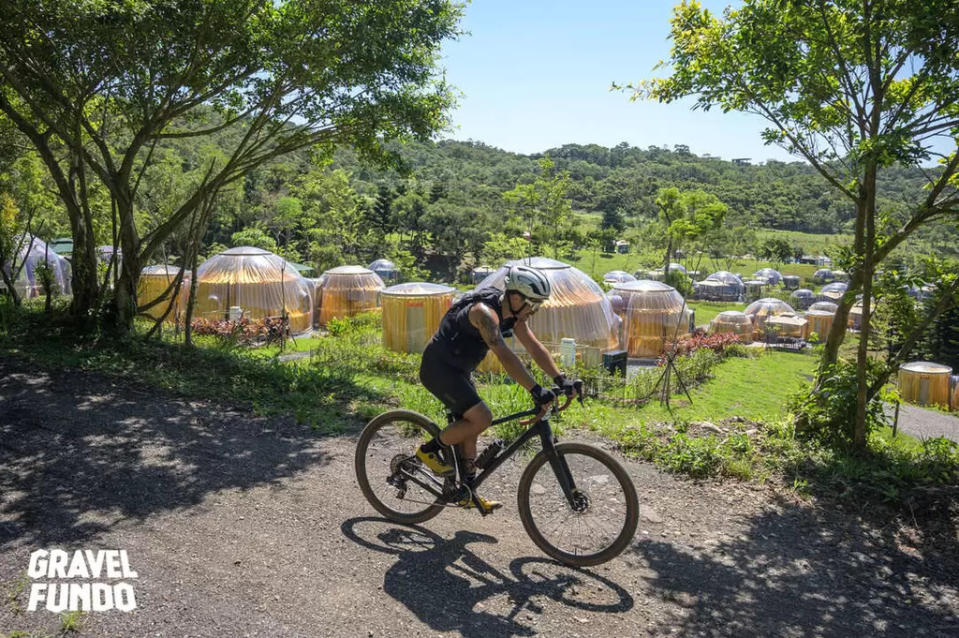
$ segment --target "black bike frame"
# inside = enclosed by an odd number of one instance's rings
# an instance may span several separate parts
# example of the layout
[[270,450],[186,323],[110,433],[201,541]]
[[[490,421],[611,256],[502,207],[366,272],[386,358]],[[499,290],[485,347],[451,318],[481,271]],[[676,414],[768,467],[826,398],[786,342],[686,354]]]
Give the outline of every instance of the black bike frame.
[[[518,450],[536,436],[540,436],[543,451],[546,455],[564,494],[571,507],[574,505],[573,498],[575,490],[575,486],[573,478],[566,461],[555,449],[555,439],[549,422],[550,414],[548,413],[532,425],[504,451],[497,455],[472,482],[472,488],[477,489],[485,480],[490,475]],[[537,408],[503,417],[492,421],[491,426],[528,416],[538,415],[541,410]]]

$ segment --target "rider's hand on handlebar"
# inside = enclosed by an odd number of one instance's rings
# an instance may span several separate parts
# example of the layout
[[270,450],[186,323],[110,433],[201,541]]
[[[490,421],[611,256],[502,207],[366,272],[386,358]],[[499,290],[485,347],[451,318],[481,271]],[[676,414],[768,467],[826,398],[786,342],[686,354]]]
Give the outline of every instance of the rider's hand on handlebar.
[[577,397],[582,404],[583,391],[583,382],[578,379],[567,379],[562,373],[553,379],[556,385],[562,393],[571,398]]
[[546,389],[538,384],[529,390],[534,402],[538,406],[546,405],[555,400],[556,395],[552,390]]

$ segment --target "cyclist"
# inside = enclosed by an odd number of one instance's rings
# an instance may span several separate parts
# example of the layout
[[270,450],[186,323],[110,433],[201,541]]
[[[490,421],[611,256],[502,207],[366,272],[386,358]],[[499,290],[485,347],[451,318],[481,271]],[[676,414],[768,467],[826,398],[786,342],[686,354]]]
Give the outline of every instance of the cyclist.
[[[466,483],[476,472],[475,465],[477,438],[492,422],[492,412],[479,396],[472,380],[472,373],[490,350],[494,353],[510,376],[531,394],[533,401],[540,406],[550,403],[555,397],[552,391],[537,384],[531,373],[505,343],[504,337],[514,335],[541,368],[566,395],[575,396],[581,393],[581,383],[567,378],[560,372],[549,353],[529,328],[527,321],[550,296],[551,289],[548,279],[537,269],[519,265],[510,267],[503,292],[491,286],[468,293],[448,310],[423,353],[420,376],[423,385],[453,413],[456,420],[437,437],[421,446],[416,454],[422,463],[437,475],[449,475],[455,469],[438,456],[440,448],[459,444],[465,466]],[[501,507],[499,502],[475,497],[486,512]],[[471,508],[476,504],[469,497],[458,504]]]

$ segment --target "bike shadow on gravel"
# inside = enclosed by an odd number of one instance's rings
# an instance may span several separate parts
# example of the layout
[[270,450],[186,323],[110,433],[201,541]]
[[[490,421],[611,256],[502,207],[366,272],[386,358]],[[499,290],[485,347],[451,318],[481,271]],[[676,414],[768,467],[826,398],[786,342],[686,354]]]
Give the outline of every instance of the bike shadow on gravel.
[[472,544],[497,544],[497,539],[489,535],[468,531],[460,531],[448,540],[420,526],[402,526],[378,517],[360,517],[345,521],[341,526],[342,533],[354,543],[374,551],[397,555],[397,562],[385,573],[383,590],[410,610],[421,621],[437,632],[455,631],[468,638],[480,638],[536,635],[534,619],[543,613],[542,599],[547,598],[576,610],[614,614],[628,612],[634,605],[634,599],[624,588],[609,579],[582,568],[569,567],[547,558],[525,557],[512,560],[506,574],[469,549]]
[[180,398],[154,390],[130,387],[115,379],[90,373],[38,372],[13,362],[0,360],[0,552],[22,548],[77,544],[125,524],[168,511],[184,511],[203,502],[209,494],[223,490],[244,490],[273,485],[330,459],[317,446],[318,437],[305,427],[289,420],[267,419],[205,402]]
[[852,514],[822,503],[814,507],[779,500],[773,507],[749,519],[747,528],[734,538],[690,545],[651,540],[634,544],[624,557],[646,576],[645,594],[659,598],[669,611],[651,634],[707,635],[824,636],[959,636],[959,617],[956,613],[959,591],[959,556],[955,552],[955,542],[931,543],[905,529],[893,518],[876,512]]

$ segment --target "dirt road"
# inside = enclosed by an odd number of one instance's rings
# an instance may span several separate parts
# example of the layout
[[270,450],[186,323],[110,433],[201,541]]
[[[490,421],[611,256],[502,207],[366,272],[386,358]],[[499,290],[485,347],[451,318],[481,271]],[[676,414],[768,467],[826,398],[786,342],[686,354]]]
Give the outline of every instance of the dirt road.
[[859,515],[829,503],[804,502],[789,491],[739,484],[697,483],[663,473],[648,464],[626,463],[638,487],[643,514],[635,542],[620,559],[590,571],[565,568],[543,557],[526,536],[516,514],[514,491],[522,467],[518,461],[486,492],[507,505],[490,517],[453,509],[421,527],[406,528],[378,519],[357,490],[351,465],[355,436],[321,437],[289,421],[254,418],[239,410],[180,399],[93,374],[76,372],[41,373],[20,362],[0,360],[0,637],[18,631],[57,635],[62,622],[56,613],[25,610],[32,585],[56,580],[26,577],[31,553],[39,549],[123,549],[129,556],[137,607],[133,612],[92,612],[84,617],[79,636],[479,636],[896,636],[959,636],[959,544],[955,530],[917,512],[917,527],[872,512]]

